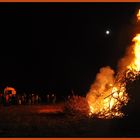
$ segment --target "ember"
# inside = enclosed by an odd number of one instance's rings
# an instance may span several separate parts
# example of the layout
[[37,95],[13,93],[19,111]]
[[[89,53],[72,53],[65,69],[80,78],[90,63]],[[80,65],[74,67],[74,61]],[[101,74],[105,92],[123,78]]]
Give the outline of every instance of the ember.
[[[121,117],[124,115],[121,111],[121,108],[128,103],[129,98],[127,93],[126,92],[126,79],[130,79],[132,81],[136,80],[135,79],[137,75],[138,77],[140,70],[140,34],[138,34],[133,38],[132,42],[134,42],[134,44],[127,49],[126,54],[119,62],[118,67],[119,65],[119,69],[116,73],[108,66],[100,69],[100,71],[97,75],[95,81],[92,85],[88,93],[87,94],[86,98],[90,107],[90,110],[89,115],[95,117],[95,116],[99,118],[106,118]],[[140,9],[137,15],[138,20],[140,20]]]

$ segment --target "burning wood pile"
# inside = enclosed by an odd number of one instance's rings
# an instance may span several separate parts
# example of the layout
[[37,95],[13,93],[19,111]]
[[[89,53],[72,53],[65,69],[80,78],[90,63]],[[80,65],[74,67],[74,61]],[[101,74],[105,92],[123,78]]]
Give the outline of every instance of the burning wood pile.
[[[99,73],[97,74],[96,78],[89,91],[87,94],[86,99],[89,105],[90,111],[89,110],[89,115],[93,117],[104,118],[108,118],[121,117],[124,115],[121,111],[121,108],[126,105],[127,105],[129,98],[128,94],[126,93],[126,89],[127,81],[134,81],[136,78],[140,73],[140,34],[136,34],[136,35],[132,40],[133,44],[126,50],[126,53],[124,57],[119,61],[118,66],[118,71],[115,73],[109,66],[101,68]],[[140,9],[137,15],[138,20],[140,20]]]

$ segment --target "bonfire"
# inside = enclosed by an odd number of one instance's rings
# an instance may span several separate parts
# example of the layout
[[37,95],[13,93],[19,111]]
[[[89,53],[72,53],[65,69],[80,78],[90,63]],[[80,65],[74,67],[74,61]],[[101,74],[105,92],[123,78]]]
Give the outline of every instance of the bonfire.
[[[121,112],[121,108],[127,104],[129,100],[129,97],[127,92],[126,91],[127,80],[134,81],[136,78],[140,73],[140,34],[136,34],[136,36],[132,39],[132,43],[134,43],[129,47],[127,48],[125,56],[119,61],[118,66],[118,71],[116,72],[112,69],[109,66],[101,68],[99,73],[97,74],[96,78],[89,91],[87,94],[86,99],[88,103],[90,109],[89,114],[89,116],[95,116],[99,118],[108,118],[121,117],[125,115]],[[137,19],[140,20],[140,9],[137,15]]]

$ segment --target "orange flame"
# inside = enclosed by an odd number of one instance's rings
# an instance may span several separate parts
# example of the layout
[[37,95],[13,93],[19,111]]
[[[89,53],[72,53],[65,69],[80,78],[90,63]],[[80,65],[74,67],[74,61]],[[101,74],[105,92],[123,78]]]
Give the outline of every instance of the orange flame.
[[[127,51],[125,56],[119,61],[119,70],[117,74],[117,76],[114,76],[115,73],[114,72],[110,67],[105,67],[100,69],[100,71],[97,75],[95,81],[92,85],[91,88],[87,94],[86,98],[88,102],[90,109],[89,115],[98,117],[99,118],[105,118],[122,117],[124,114],[120,111],[122,107],[123,106],[127,104],[129,98],[127,93],[126,92],[126,85],[125,78],[129,78],[132,76],[132,79],[130,80],[135,80],[135,77],[139,74],[140,70],[140,34],[138,34],[133,38],[132,42],[134,42],[134,45],[130,46]],[[138,20],[140,20],[140,9],[137,15]],[[128,73],[132,73],[132,75],[128,75],[130,74]]]
[[137,14],[137,19],[140,20],[140,8]]
[[122,106],[123,105],[127,104],[128,100],[128,96],[126,92],[125,91],[126,89],[124,84],[120,82],[118,84],[118,82],[116,83],[117,78],[115,79],[114,75],[114,71],[109,67],[105,67],[100,69],[100,73],[97,74],[96,79],[91,88],[89,92],[86,97],[90,107],[90,110],[89,115],[98,116],[96,117],[103,118],[111,118],[115,116],[117,117],[124,116],[122,115],[124,114],[119,111]]
[[140,34],[138,34],[133,38],[132,42],[133,40],[134,44],[133,49],[134,57],[130,65],[128,65],[128,69],[129,69],[134,72],[134,71],[139,72],[140,70]]

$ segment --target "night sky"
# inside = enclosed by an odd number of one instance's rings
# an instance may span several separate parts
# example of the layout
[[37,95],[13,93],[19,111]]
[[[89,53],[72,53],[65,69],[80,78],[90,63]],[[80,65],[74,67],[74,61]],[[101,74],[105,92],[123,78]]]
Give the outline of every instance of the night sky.
[[[53,92],[59,95],[66,95],[70,93],[72,89],[79,95],[86,95],[90,87],[94,80],[96,75],[100,68],[108,65],[117,70],[117,62],[123,55],[127,46],[131,43],[132,38],[135,34],[137,30],[136,26],[136,13],[140,7],[140,3],[6,3],[0,3],[0,88],[2,89],[6,86],[12,86],[16,88],[18,92],[27,92],[36,91],[40,93]],[[110,34],[106,34],[107,30],[109,30]]]

